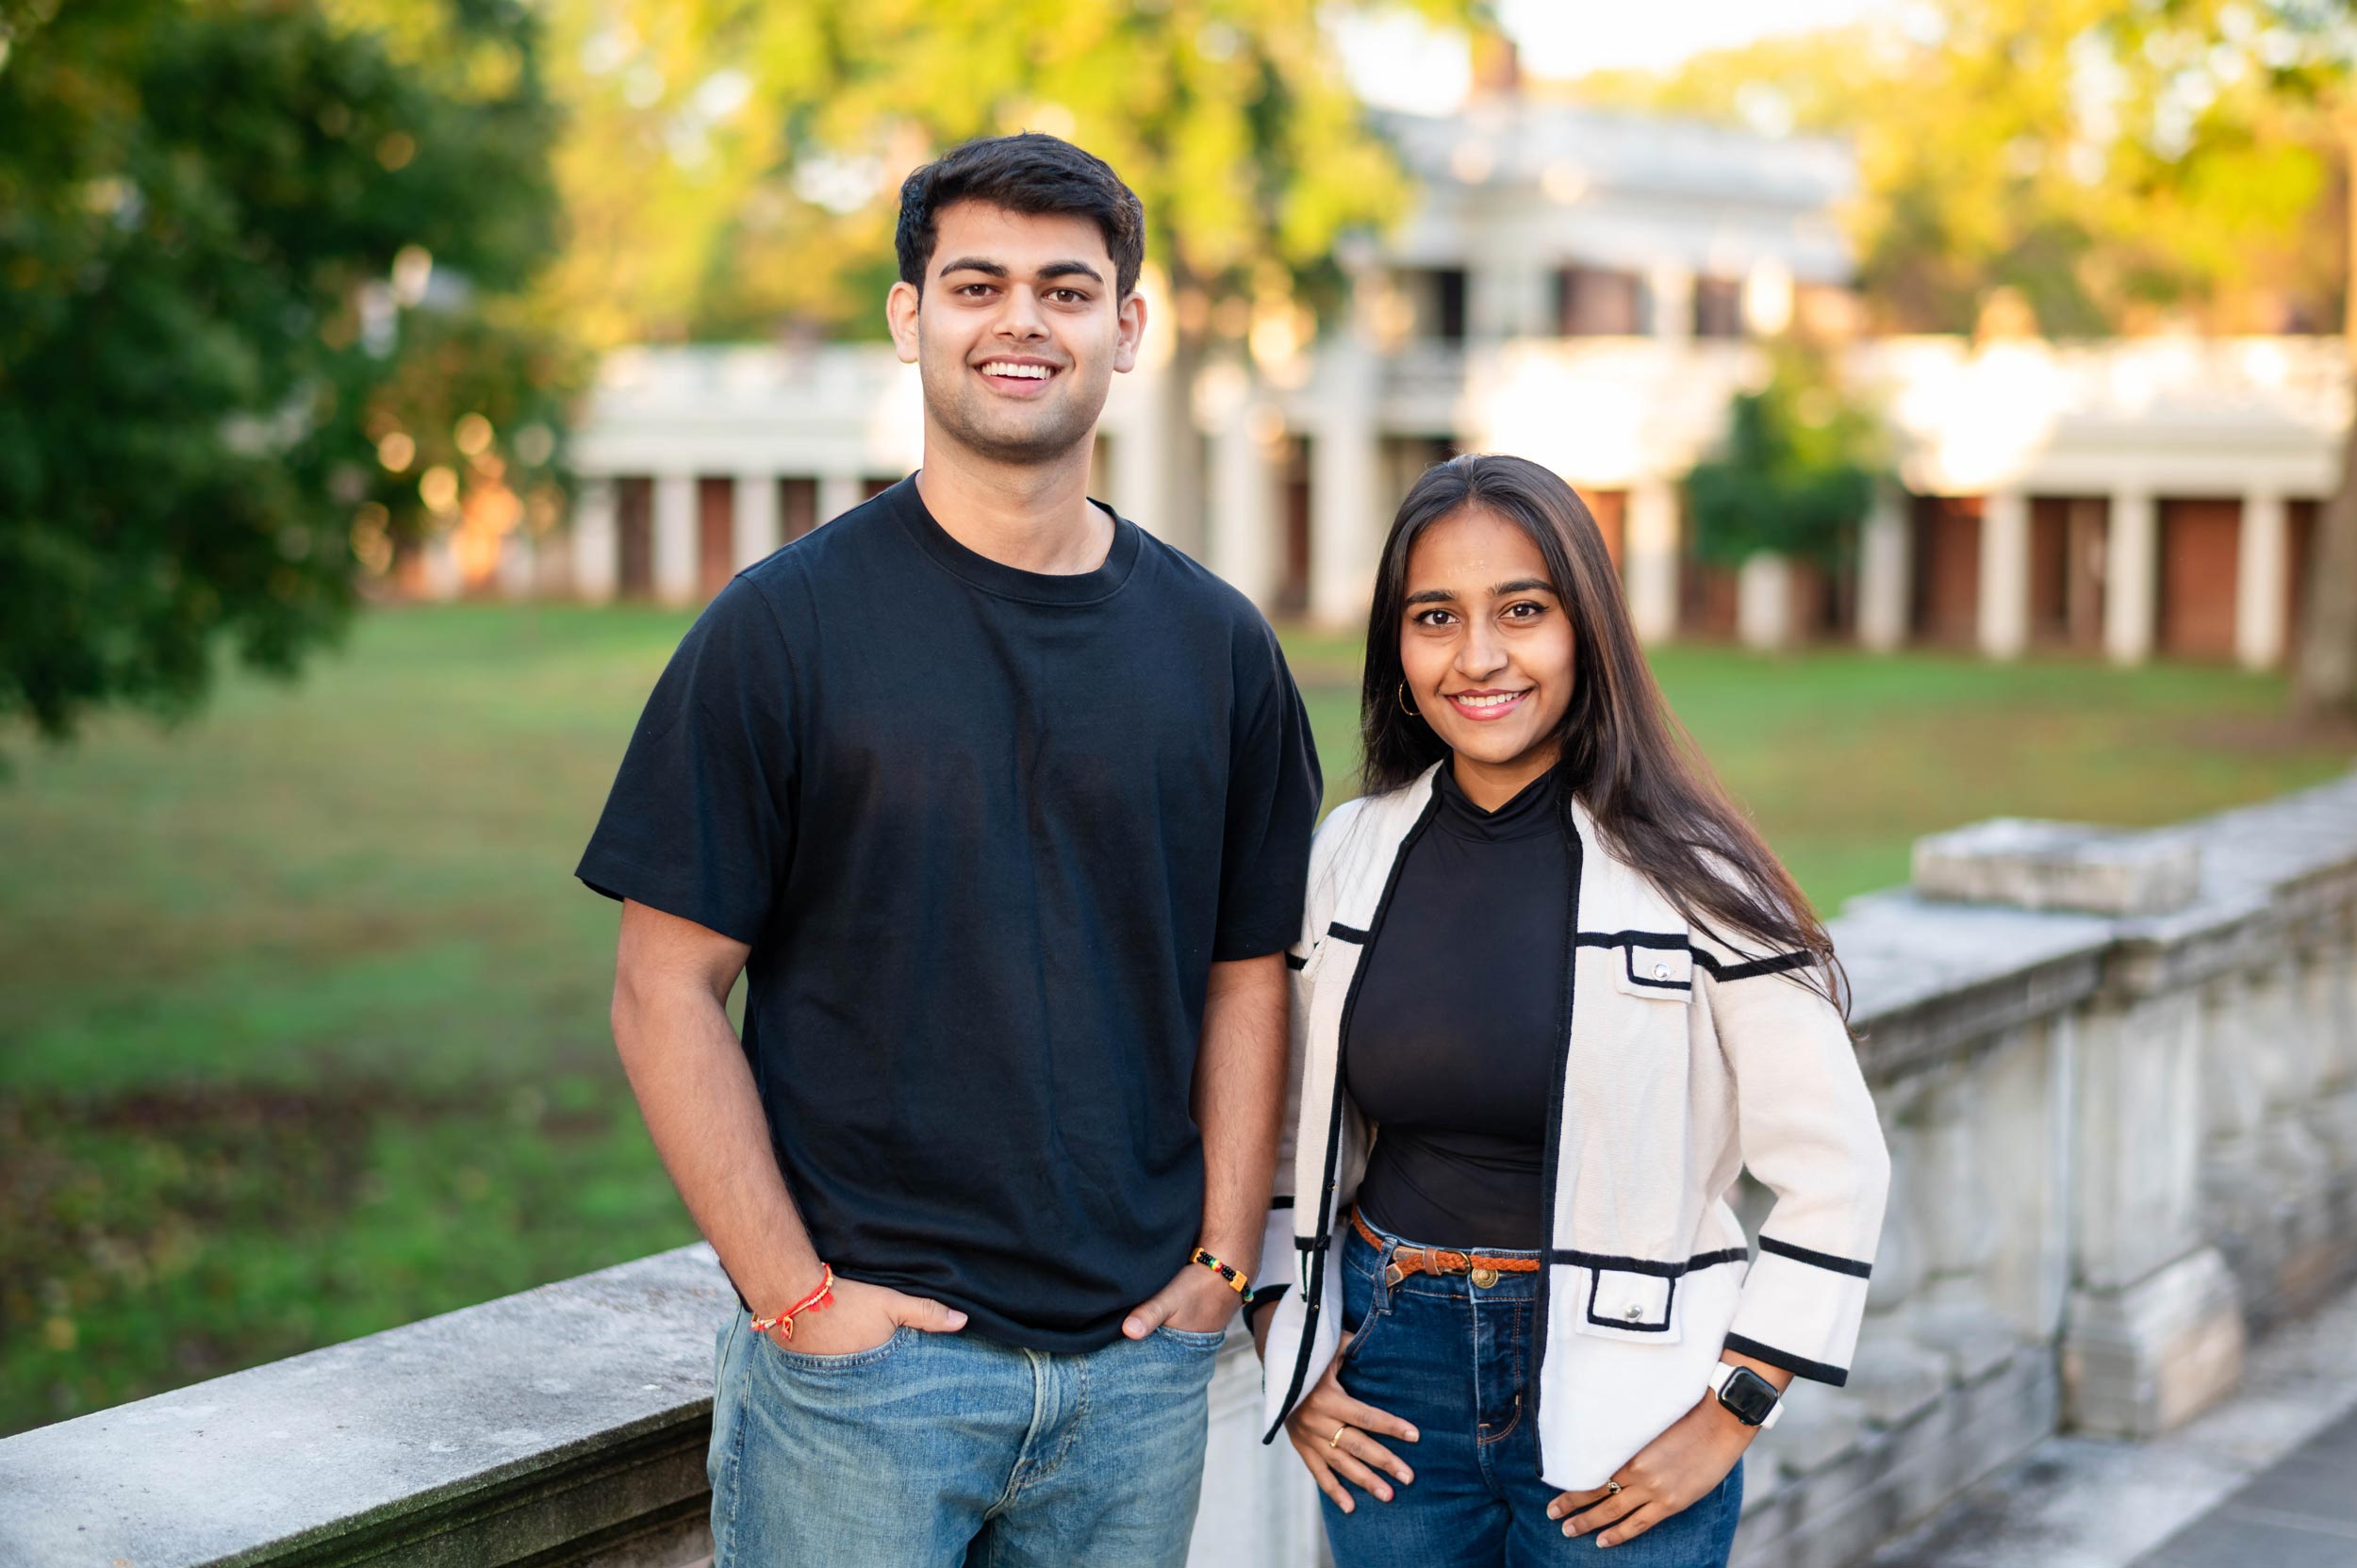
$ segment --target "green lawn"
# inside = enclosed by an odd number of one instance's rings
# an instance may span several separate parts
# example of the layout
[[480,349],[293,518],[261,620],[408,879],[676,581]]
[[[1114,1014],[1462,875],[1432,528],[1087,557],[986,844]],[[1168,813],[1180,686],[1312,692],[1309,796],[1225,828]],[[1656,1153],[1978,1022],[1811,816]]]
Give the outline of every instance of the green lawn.
[[[173,734],[113,719],[62,753],[13,747],[17,775],[0,786],[0,1432],[34,1425],[693,1239],[637,1121],[603,1031],[615,911],[569,875],[644,695],[685,619],[648,610],[466,607],[377,611],[298,687],[235,680],[204,719]],[[1678,648],[1656,662],[1680,716],[1821,904],[1902,879],[1914,835],[2001,812],[2153,824],[2299,785],[2348,767],[2350,737],[2299,734],[2280,722],[2281,683],[2218,670],[1814,655],[1781,660]],[[1355,651],[1346,638],[1292,641],[1326,756],[1331,800],[1349,793]]]

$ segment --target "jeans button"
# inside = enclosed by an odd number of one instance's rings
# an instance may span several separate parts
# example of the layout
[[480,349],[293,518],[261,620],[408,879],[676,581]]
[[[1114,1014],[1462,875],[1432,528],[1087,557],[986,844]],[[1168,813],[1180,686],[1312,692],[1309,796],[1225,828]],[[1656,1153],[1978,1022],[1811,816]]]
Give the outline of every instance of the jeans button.
[[1475,1287],[1486,1290],[1495,1285],[1499,1277],[1497,1270],[1487,1267],[1475,1267],[1470,1274],[1471,1281]]

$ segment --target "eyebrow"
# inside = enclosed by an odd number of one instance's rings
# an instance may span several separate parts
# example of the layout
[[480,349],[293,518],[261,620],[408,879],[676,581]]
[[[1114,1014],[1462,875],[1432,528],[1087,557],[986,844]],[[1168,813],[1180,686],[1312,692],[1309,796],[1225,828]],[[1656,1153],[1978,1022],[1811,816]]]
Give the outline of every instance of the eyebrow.
[[[1013,276],[1011,270],[1002,263],[977,256],[964,256],[946,263],[938,271],[937,275],[945,277],[951,273],[964,271],[975,271],[993,277],[1004,279]],[[1037,271],[1035,278],[1044,281],[1077,275],[1082,275],[1101,285],[1104,277],[1096,269],[1079,259],[1067,259],[1046,264]]]
[[[1543,579],[1523,578],[1500,584],[1490,589],[1490,596],[1495,598],[1522,592],[1538,591],[1556,594],[1555,585]],[[1453,603],[1458,596],[1451,590],[1435,588],[1409,595],[1404,602],[1408,605],[1429,603]]]

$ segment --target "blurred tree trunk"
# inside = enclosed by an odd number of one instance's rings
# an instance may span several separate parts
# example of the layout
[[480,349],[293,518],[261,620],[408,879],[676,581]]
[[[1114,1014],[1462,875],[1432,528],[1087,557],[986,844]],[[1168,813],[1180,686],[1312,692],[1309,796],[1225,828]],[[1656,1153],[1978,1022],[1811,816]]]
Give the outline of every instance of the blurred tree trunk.
[[[2322,510],[2306,566],[2305,610],[2295,672],[2296,704],[2304,713],[2357,716],[2357,408],[2345,434],[2340,485]],[[2349,362],[2353,389],[2357,389],[2357,105],[2349,105],[2339,115],[2344,155],[2349,247],[2344,323],[2344,353]]]

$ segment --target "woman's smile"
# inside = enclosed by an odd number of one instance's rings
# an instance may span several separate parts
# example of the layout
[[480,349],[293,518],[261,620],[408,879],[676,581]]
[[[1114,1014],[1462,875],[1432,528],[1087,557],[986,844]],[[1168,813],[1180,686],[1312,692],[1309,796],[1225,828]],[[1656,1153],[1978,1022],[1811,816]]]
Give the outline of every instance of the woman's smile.
[[1477,722],[1492,722],[1504,718],[1518,708],[1533,688],[1526,687],[1511,691],[1477,690],[1445,694],[1447,699],[1465,718]]

